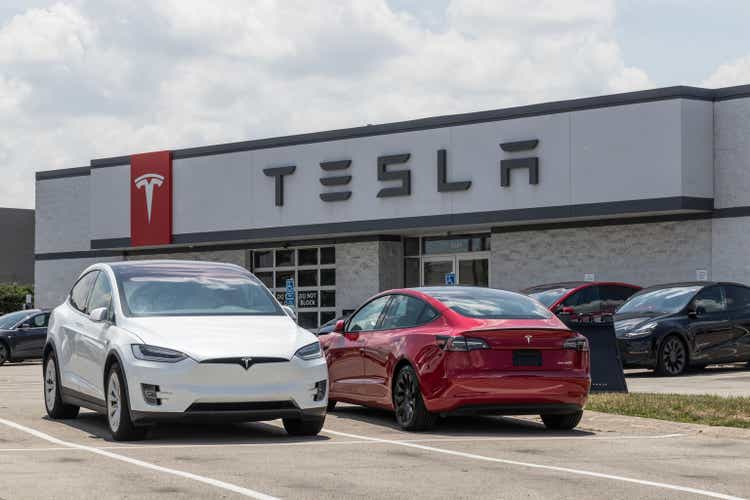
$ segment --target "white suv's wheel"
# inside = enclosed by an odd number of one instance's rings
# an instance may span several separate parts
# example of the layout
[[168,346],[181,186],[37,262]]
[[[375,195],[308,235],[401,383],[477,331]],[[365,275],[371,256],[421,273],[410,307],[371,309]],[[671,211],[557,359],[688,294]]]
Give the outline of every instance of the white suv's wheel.
[[119,441],[125,441],[141,439],[145,435],[145,430],[134,426],[131,418],[125,378],[118,364],[114,363],[110,368],[107,378],[105,402],[106,414],[108,426],[114,440]]
[[45,407],[49,416],[54,419],[65,419],[74,418],[78,415],[80,408],[76,406],[64,403],[61,396],[61,388],[59,382],[59,374],[54,353],[50,352],[46,357],[44,362],[43,381]]

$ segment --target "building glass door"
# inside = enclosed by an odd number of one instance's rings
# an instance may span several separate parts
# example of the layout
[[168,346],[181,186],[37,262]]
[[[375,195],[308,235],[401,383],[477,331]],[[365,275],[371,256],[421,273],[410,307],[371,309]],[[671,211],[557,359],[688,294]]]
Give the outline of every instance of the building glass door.
[[480,286],[487,287],[489,284],[489,260],[488,256],[472,255],[455,255],[451,256],[431,256],[422,258],[422,275],[421,286],[441,286],[446,284],[446,274],[456,272],[456,284],[466,286]]

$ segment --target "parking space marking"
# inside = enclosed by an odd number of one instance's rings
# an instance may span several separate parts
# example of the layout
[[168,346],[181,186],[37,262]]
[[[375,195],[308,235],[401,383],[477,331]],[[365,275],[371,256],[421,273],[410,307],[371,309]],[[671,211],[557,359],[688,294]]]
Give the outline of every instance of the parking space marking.
[[36,430],[5,419],[0,418],[0,423],[7,426],[60,446],[72,449],[85,451],[96,454],[151,470],[177,476],[199,482],[248,497],[263,500],[277,500],[275,497],[229,483],[179,470],[163,467],[158,465],[121,455],[116,454],[109,451],[65,441]]
[[[509,437],[487,436],[453,437],[445,437],[410,439],[398,440],[402,443],[428,443],[451,442],[524,441],[522,442],[538,441],[574,440],[599,441],[664,439],[689,436],[687,434],[666,434],[639,436],[634,435],[612,436],[551,436],[523,437],[517,436]],[[362,439],[355,440],[319,441],[287,442],[235,443],[152,444],[105,446],[89,447],[101,450],[135,450],[201,448],[228,447],[274,447],[297,446],[322,446],[368,444],[388,444],[386,443],[374,443],[370,440]],[[0,453],[9,452],[62,451],[72,449],[68,447],[31,447],[29,448],[0,448]]]
[[576,469],[564,467],[545,465],[491,457],[422,445],[412,442],[393,440],[364,436],[331,430],[326,428],[323,432],[353,439],[362,439],[371,441],[412,448],[470,459],[511,465],[528,468],[539,469],[618,481],[695,494],[726,500],[748,500],[743,498],[711,491],[676,485],[602,473],[580,469]]

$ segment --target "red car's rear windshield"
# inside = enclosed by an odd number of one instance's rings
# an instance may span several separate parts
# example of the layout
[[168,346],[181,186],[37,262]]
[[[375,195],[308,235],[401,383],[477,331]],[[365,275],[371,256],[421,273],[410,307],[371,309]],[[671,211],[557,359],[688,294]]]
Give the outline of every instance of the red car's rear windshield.
[[538,302],[523,295],[507,291],[485,288],[446,288],[426,289],[422,290],[454,311],[466,317],[485,319],[546,319],[551,317],[551,313]]

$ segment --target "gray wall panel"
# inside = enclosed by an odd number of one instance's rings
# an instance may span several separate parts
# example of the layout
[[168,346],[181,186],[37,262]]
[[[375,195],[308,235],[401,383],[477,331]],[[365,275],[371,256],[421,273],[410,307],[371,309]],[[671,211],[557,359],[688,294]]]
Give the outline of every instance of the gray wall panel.
[[[78,176],[56,179],[36,181],[36,226],[35,253],[41,253],[88,250],[90,246],[90,219],[89,215],[92,209],[90,204],[89,191],[90,176]],[[111,214],[114,208],[105,206],[96,208],[106,214]]]
[[3,240],[3,248],[0,254],[0,283],[9,283],[34,284],[34,251],[35,229],[35,215],[34,210],[5,208],[0,208],[0,234]]
[[750,99],[737,99],[728,101],[716,102],[715,107],[715,188],[716,192],[715,201],[715,207],[720,208],[750,205]]

